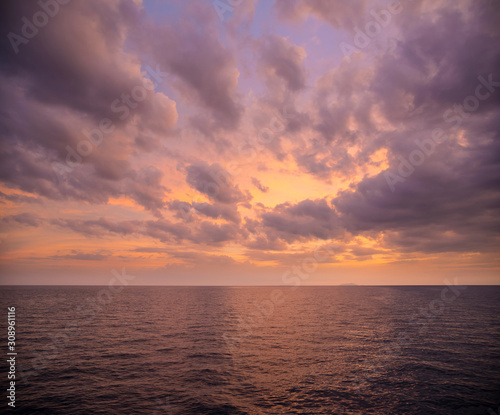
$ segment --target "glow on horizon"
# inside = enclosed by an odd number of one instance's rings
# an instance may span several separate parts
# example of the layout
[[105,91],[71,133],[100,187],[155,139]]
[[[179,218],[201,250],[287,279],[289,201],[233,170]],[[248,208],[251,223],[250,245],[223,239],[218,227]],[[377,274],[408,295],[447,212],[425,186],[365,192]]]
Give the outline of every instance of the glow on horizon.
[[[422,0],[418,6],[404,1],[379,32],[347,57],[344,45],[356,46],[369,22],[389,5],[379,0],[364,0],[348,5],[332,0],[328,5],[306,0],[243,1],[221,20],[210,1],[93,1],[68,4],[30,41],[2,51],[1,85],[2,159],[0,190],[0,284],[106,284],[113,269],[125,268],[137,276],[132,285],[286,285],[283,275],[295,267],[313,266],[300,285],[440,285],[456,277],[467,285],[500,283],[498,189],[493,186],[497,176],[499,98],[497,65],[500,31],[494,23],[495,6],[468,2]],[[34,16],[36,5],[15,5],[3,31],[17,33],[22,16]],[[84,137],[108,122],[111,126],[97,145]],[[431,138],[441,129],[446,139],[436,144]],[[329,253],[319,261],[314,255],[319,249]],[[62,175],[54,171],[54,165],[65,165]]]

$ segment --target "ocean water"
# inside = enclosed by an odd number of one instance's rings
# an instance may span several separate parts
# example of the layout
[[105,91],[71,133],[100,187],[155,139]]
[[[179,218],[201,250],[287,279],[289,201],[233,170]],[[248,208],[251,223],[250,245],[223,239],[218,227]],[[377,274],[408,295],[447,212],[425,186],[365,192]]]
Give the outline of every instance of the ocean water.
[[[468,286],[442,292],[444,287],[222,287],[123,287],[112,292],[101,287],[34,287],[2,287],[0,301],[4,315],[1,319],[2,350],[6,350],[7,307],[16,306],[16,409],[8,408],[6,394],[0,404],[0,413],[37,414],[454,414],[498,414],[500,405],[500,287]],[[3,358],[2,385],[7,388],[6,364]]]

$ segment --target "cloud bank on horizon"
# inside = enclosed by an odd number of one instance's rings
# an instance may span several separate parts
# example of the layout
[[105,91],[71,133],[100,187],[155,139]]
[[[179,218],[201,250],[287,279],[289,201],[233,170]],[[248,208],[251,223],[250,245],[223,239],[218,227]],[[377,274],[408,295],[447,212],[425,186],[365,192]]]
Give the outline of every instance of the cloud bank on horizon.
[[125,0],[90,1],[42,0],[35,2],[11,2],[2,6],[0,46],[0,178],[2,283],[97,283],[111,268],[126,266],[142,278],[138,283],[193,284],[280,284],[283,271],[306,262],[319,250],[328,253],[307,277],[308,284],[369,283],[398,284],[443,283],[443,278],[458,275],[469,283],[499,283],[500,173],[500,3],[496,0],[354,0],[350,2],[327,0],[195,0],[191,1]]

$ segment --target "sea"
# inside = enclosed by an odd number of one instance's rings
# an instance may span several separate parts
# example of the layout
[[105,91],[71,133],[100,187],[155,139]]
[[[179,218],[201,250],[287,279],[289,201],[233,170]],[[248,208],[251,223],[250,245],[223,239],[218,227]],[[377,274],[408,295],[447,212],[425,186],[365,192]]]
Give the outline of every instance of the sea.
[[[458,286],[451,283],[446,286],[171,287],[133,286],[109,287],[85,286],[5,286],[0,289],[2,349],[1,382],[4,391],[0,403],[0,414],[66,414],[70,415],[111,414],[500,414],[500,286]],[[15,340],[9,355],[7,332],[9,306],[14,308]],[[7,405],[12,401],[8,376],[13,368],[15,377],[14,407]]]

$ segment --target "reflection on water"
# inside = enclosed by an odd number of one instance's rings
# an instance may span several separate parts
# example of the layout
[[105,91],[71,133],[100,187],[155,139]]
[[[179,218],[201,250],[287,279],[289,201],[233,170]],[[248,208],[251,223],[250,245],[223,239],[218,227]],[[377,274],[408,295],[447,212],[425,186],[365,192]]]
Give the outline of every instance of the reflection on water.
[[18,413],[63,414],[398,414],[406,413],[481,414],[500,406],[500,290],[496,287],[468,287],[451,301],[441,301],[442,287],[300,287],[295,290],[285,287],[127,287],[91,314],[81,315],[79,305],[96,296],[97,287],[9,287],[2,290],[1,307],[16,305],[19,363],[24,371],[24,380],[18,379]]

